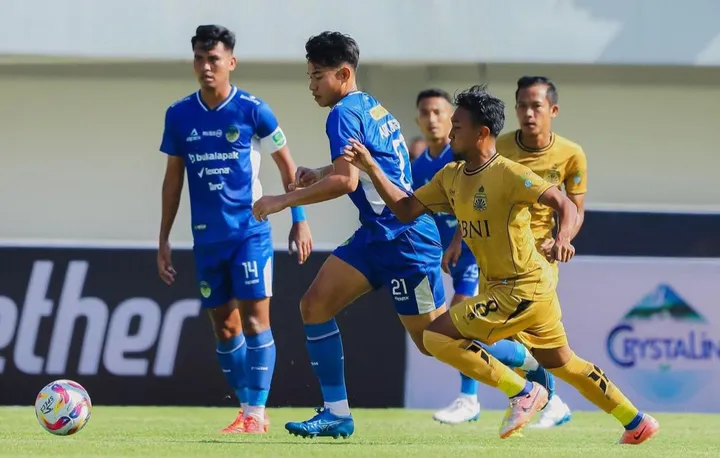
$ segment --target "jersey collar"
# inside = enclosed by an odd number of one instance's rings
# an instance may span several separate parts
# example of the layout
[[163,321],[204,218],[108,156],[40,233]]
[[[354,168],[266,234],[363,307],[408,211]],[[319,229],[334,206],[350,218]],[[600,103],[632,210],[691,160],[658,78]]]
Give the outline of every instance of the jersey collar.
[[425,149],[424,154],[425,155],[427,160],[431,161],[438,160],[444,157],[451,150],[450,145],[450,143],[447,143],[445,147],[442,151],[437,157],[437,158],[433,157],[430,153],[429,147]]
[[196,93],[196,99],[204,111],[219,111],[221,110],[230,103],[237,93],[237,89],[233,84],[231,87],[231,91],[227,98],[222,101],[218,106],[213,109],[209,108],[202,99],[200,93],[200,89]]

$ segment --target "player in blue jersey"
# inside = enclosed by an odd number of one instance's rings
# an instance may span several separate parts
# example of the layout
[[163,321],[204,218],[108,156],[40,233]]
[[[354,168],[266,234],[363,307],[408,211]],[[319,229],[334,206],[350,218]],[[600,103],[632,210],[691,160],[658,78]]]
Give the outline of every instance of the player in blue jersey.
[[[432,181],[434,176],[450,162],[459,159],[451,149],[449,136],[452,126],[452,100],[447,92],[440,89],[428,89],[419,93],[416,99],[417,116],[416,120],[429,147],[412,164],[414,190]],[[473,254],[464,242],[453,243],[453,239],[458,236],[457,227],[457,220],[453,214],[439,212],[433,214],[445,252],[442,265],[443,269],[452,276],[454,294],[451,301],[451,306],[478,294],[479,278],[479,271]],[[554,395],[554,377],[539,365],[529,351],[521,344],[508,340],[502,340],[489,347],[483,344],[494,357],[507,366],[527,371],[527,378],[544,386],[552,397]],[[447,424],[458,424],[468,421],[474,421],[479,417],[480,405],[477,399],[478,381],[461,374],[461,386],[460,395],[447,407],[435,413],[433,417],[436,421]]]
[[300,304],[311,364],[319,380],[325,404],[309,421],[287,423],[286,427],[290,433],[306,437],[324,436],[347,437],[354,432],[354,423],[349,409],[345,384],[342,341],[334,316],[354,300],[372,290],[385,286],[392,294],[399,318],[420,350],[427,354],[422,342],[423,329],[446,309],[441,274],[442,249],[434,222],[428,215],[408,224],[401,223],[384,203],[366,175],[343,159],[344,148],[352,137],[363,143],[393,182],[411,194],[412,178],[408,152],[399,122],[371,95],[357,90],[356,71],[359,59],[358,45],[351,37],[337,32],[324,32],[309,39],[306,45],[306,57],[308,62],[309,88],[318,105],[331,108],[326,125],[326,132],[329,139],[332,164],[317,170],[298,168],[296,183],[300,189],[280,196],[265,196],[254,205],[254,213],[260,220],[289,206],[309,204],[331,200],[347,194],[358,210],[361,227],[327,259]]
[[[199,26],[191,42],[194,53],[194,69],[200,84],[200,90],[173,104],[166,112],[165,127],[160,150],[168,156],[162,192],[162,215],[157,262],[160,276],[169,285],[175,281],[176,273],[172,265],[169,238],[180,200],[184,176],[187,169],[197,281],[203,308],[208,310],[217,341],[217,355],[223,372],[242,405],[236,420],[222,432],[266,433],[269,424],[265,409],[275,364],[275,345],[270,327],[269,304],[272,295],[273,247],[269,222],[258,222],[252,215],[252,204],[262,196],[262,190],[258,177],[261,155],[271,154],[279,170],[286,189],[294,180],[296,166],[289,152],[285,136],[269,106],[263,101],[231,84],[230,73],[236,66],[234,34],[220,25]],[[293,225],[289,237],[291,251],[295,244],[300,264],[304,262],[312,249],[311,234],[301,206],[292,208]]]

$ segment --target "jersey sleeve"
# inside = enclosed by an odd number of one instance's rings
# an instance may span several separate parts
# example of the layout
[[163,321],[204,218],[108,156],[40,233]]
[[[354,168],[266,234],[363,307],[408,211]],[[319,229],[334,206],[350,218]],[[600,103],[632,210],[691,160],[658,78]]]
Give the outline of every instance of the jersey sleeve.
[[568,194],[585,194],[587,191],[587,159],[583,150],[580,147],[577,152],[572,156],[568,162],[567,169],[565,175],[565,189]]
[[279,124],[275,115],[269,105],[265,102],[261,102],[254,111],[255,135],[259,140],[261,153],[271,154],[286,146],[287,142],[285,135]]
[[178,138],[176,128],[173,122],[173,116],[172,107],[167,109],[165,116],[164,128],[160,147],[160,151],[171,156],[178,156],[182,154],[178,144]]
[[505,171],[505,179],[506,187],[509,191],[509,197],[513,203],[528,204],[533,204],[538,202],[540,198],[547,190],[554,185],[546,181],[526,166],[516,163],[509,163]]
[[344,147],[349,144],[347,139],[352,138],[364,144],[364,137],[360,117],[355,113],[347,108],[337,107],[329,113],[326,125],[326,132],[329,142],[331,157],[332,162],[344,153]]
[[454,213],[445,184],[444,176],[446,169],[445,167],[435,174],[431,181],[417,189],[414,193],[415,198],[425,207],[434,213]]

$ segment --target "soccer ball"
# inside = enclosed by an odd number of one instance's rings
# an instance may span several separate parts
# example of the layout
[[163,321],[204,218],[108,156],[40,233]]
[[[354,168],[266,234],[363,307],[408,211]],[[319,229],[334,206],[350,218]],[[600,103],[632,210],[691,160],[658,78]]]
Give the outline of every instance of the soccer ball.
[[40,425],[51,434],[62,436],[72,435],[83,429],[90,418],[92,405],[88,393],[79,383],[63,379],[54,381],[45,386],[38,394],[35,401],[35,414]]

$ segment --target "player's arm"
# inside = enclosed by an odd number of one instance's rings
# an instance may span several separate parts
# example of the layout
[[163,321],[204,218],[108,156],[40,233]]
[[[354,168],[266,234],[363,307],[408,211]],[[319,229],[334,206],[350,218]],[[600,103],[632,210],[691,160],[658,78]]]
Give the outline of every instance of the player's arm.
[[173,284],[176,272],[172,264],[169,238],[178,210],[184,182],[185,166],[184,161],[172,120],[172,111],[168,109],[165,119],[165,125],[160,150],[167,155],[166,169],[163,181],[161,197],[161,217],[157,259],[158,272],[162,280],[168,285]]
[[165,125],[160,147],[160,151],[167,155],[166,168],[162,186],[161,209],[161,218],[159,238],[160,244],[167,243],[178,211],[182,191],[184,183],[185,165],[174,128],[172,107],[166,111],[165,120]]
[[179,156],[168,155],[166,164],[166,168],[162,188],[162,208],[159,239],[160,244],[167,243],[176,217],[180,202],[184,182],[185,166],[183,158]]
[[560,242],[569,243],[577,233],[576,229],[577,227],[578,211],[576,205],[561,191],[556,186],[552,186],[541,194],[538,201],[542,204],[554,209],[557,213],[558,217],[558,230],[555,238],[556,244]]
[[349,139],[350,145],[345,147],[345,156],[346,160],[367,173],[379,195],[399,220],[406,223],[414,220],[421,215],[430,211],[446,212],[453,213],[442,183],[442,176],[445,169],[441,170],[431,181],[417,190],[413,194],[409,194],[403,189],[391,182],[363,144],[353,139]]
[[508,163],[505,170],[505,181],[508,185],[509,198],[513,203],[529,205],[538,202],[551,208],[557,212],[559,223],[559,227],[555,239],[555,243],[552,249],[556,259],[562,262],[568,262],[574,254],[574,248],[570,243],[577,217],[577,209],[570,199],[556,187],[544,180],[525,166],[515,163]]
[[564,184],[568,198],[574,203],[577,208],[578,215],[577,220],[572,233],[572,238],[574,238],[580,230],[584,222],[585,211],[584,206],[585,195],[587,191],[587,161],[586,156],[582,148],[579,148],[568,162],[568,165],[565,176],[566,176]]

